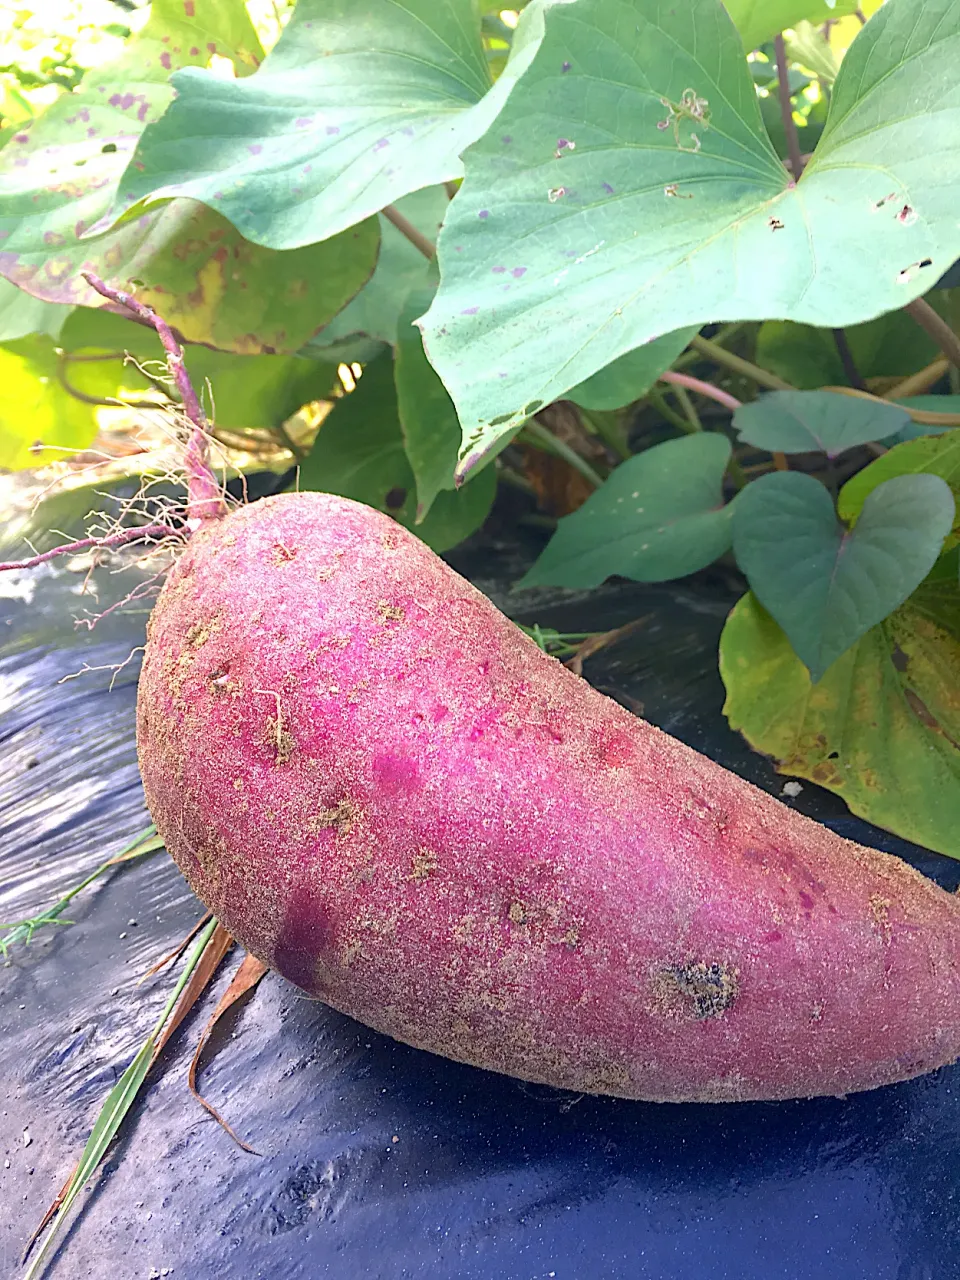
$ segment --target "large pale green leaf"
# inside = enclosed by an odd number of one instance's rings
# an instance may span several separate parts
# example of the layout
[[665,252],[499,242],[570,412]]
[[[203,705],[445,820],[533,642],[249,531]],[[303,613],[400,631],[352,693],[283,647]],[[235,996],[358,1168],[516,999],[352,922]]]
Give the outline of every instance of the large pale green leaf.
[[330,243],[283,255],[246,242],[225,218],[193,201],[179,201],[92,238],[89,232],[111,205],[119,179],[147,122],[160,116],[173,95],[168,81],[171,70],[191,63],[204,65],[214,53],[232,58],[239,75],[252,70],[262,52],[241,0],[157,0],[142,33],[127,45],[120,59],[88,72],[77,91],[63,96],[30,126],[17,133],[0,154],[0,273],[42,301],[64,304],[104,305],[80,276],[85,268],[157,307],[187,339],[241,352],[294,351],[345,305],[371,275],[376,259],[379,232],[372,220]]
[[735,555],[755,595],[785,631],[795,651],[815,681],[862,636],[901,605],[933,568],[954,521],[955,502],[946,482],[934,475],[896,476],[869,494],[851,531],[838,522],[831,495],[815,478],[794,471],[765,476],[740,493],[734,509],[733,540]]
[[[358,500],[389,514],[408,527],[414,527],[417,506],[415,478],[406,455],[398,411],[393,362],[389,355],[382,355],[366,366],[355,391],[340,400],[322,425],[313,448],[300,473],[300,489],[332,492]],[[424,520],[415,529],[415,533],[438,552],[457,544],[482,524],[492,504],[496,486],[495,470],[490,466],[456,492],[439,492]]]
[[858,0],[800,0],[725,0],[725,6],[738,29],[746,49],[751,50],[771,39],[779,32],[805,20],[812,23],[819,23],[855,12],[858,6]]
[[455,488],[454,476],[461,434],[459,423],[452,400],[424,354],[420,332],[412,323],[429,305],[435,290],[428,287],[412,291],[401,312],[394,368],[398,410],[407,457],[416,479],[417,501],[416,519],[419,524],[424,520],[440,492]]
[[147,130],[123,182],[116,210],[176,195],[200,199],[226,215],[248,239],[277,248],[291,248],[321,240],[351,226],[411,192],[462,175],[460,152],[489,126],[530,56],[522,40],[515,43],[508,67],[493,88],[482,50],[479,17],[473,0],[300,0],[291,20],[261,69],[247,81],[230,81],[192,69],[173,78],[178,97],[161,121]]
[[732,506],[723,506],[722,479],[732,448],[725,437],[712,433],[699,433],[658,445],[623,462],[581,508],[561,520],[549,544],[522,581],[522,586],[553,585],[584,588],[596,586],[614,574],[640,581],[660,581],[685,576],[711,563],[730,548]]
[[732,727],[742,732],[753,748],[774,758],[781,773],[810,780],[837,793],[861,817],[946,855],[960,857],[960,598],[956,584],[956,555],[950,565],[941,565],[899,610],[865,635],[835,663],[815,686],[780,627],[749,592],[731,613],[720,642],[720,669],[728,693],[724,710]]
[[919,296],[960,253],[960,150],[953,144],[960,131],[960,7],[951,0],[890,0],[863,29],[843,61],[822,140],[798,185],[793,185],[766,137],[738,34],[718,0],[580,0],[545,5],[545,37],[493,127],[465,156],[466,178],[449,211],[439,241],[442,285],[424,324],[428,354],[454,398],[465,431],[461,471],[478,462],[500,434],[622,354],[665,332],[702,322],[787,315],[803,323],[836,326],[860,322]]
[[797,453],[820,451],[832,458],[855,446],[884,439],[893,435],[910,421],[908,413],[896,405],[861,399],[827,391],[778,391],[760,396],[757,400],[743,405],[734,413],[733,423],[741,440],[772,452]]

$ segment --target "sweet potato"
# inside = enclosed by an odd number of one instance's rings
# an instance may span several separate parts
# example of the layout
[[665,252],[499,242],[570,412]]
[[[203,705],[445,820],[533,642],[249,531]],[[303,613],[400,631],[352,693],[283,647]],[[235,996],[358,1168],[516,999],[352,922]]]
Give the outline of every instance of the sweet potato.
[[842,840],[622,709],[548,656],[411,534],[370,508],[337,497],[309,494],[269,499],[202,525],[170,575],[152,617],[137,709],[139,754],[149,806],[168,847],[198,895],[253,953],[309,993],[381,1032],[449,1058],[566,1089],[662,1101],[771,1099],[848,1093],[908,1078],[953,1061],[960,1052],[960,902],[896,858]]

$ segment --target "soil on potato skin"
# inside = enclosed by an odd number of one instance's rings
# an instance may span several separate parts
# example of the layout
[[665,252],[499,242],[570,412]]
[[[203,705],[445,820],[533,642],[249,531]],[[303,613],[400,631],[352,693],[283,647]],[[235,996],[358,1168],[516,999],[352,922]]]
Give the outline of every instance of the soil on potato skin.
[[842,1094],[919,1074],[958,1056],[960,903],[896,858],[843,841],[609,701],[540,650],[471,586],[405,530],[370,508],[330,495],[304,494],[265,499],[199,531],[169,577],[151,622],[137,710],[141,768],[153,818],[195,891],[249,949],[312,994],[384,1033],[455,1059],[567,1089],[657,1100],[728,1100]]

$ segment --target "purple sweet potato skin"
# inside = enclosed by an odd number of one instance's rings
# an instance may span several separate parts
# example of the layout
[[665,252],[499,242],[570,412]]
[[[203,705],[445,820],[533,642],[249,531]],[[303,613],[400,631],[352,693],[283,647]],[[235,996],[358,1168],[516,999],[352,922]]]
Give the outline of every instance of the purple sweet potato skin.
[[196,893],[252,952],[314,997],[401,1041],[471,1064],[567,1089],[662,1101],[715,1101],[839,1095],[904,1079],[953,1061],[960,1053],[960,902],[893,857],[846,842],[632,715],[545,655],[481,595],[404,529],[367,507],[334,496],[308,494],[267,499],[200,529],[174,568],[153,614],[139,695],[138,744],[147,800],[160,832]]

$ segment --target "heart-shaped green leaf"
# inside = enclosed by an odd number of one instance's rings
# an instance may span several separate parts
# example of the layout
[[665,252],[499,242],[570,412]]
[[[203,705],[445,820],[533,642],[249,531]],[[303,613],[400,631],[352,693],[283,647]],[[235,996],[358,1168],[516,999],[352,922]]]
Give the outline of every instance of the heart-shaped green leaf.
[[582,588],[595,587],[614,574],[638,581],[656,582],[685,576],[711,563],[730,547],[732,506],[723,505],[722,478],[732,450],[727,439],[716,433],[699,433],[658,445],[623,462],[579,510],[561,520],[549,544],[519,585],[553,585]]
[[741,440],[771,452],[798,453],[820,451],[832,458],[850,448],[892,436],[910,421],[909,413],[897,406],[826,391],[778,391],[761,396],[755,401],[743,405],[734,413],[733,422]]
[[621,356],[609,365],[569,391],[566,398],[589,410],[605,411],[623,407],[644,396],[657,379],[685,349],[698,330],[694,327],[688,327],[665,335]]
[[[414,528],[417,506],[414,475],[406,455],[398,411],[393,359],[383,354],[366,366],[354,392],[340,399],[322,425],[313,448],[300,472],[300,488],[341,494],[386,512],[407,527]],[[495,496],[496,473],[490,466],[456,492],[439,492],[426,517],[413,531],[437,552],[456,545],[483,523]]]
[[857,640],[901,605],[931,570],[953,525],[955,505],[948,485],[933,475],[897,476],[869,494],[852,531],[839,524],[829,492],[811,476],[786,471],[762,477],[739,495],[734,511],[733,541],[736,557],[758,599],[781,626],[815,682]]
[[739,37],[719,1],[580,0],[545,7],[545,36],[492,129],[465,154],[466,178],[448,213],[439,242],[442,284],[424,326],[428,354],[454,398],[465,432],[462,471],[537,404],[554,400],[620,355],[657,336],[687,325],[785,315],[801,322],[835,327],[863,321],[915,298],[960,254],[960,153],[953,141],[960,132],[960,7],[951,0],[889,0],[857,36],[841,67],[823,136],[799,183],[794,186],[767,138]]
[[810,780],[839,794],[854,813],[903,837],[953,857],[960,857],[960,708],[957,696],[957,673],[960,669],[960,600],[955,553],[939,563],[934,572],[895,613],[865,634],[814,685],[783,631],[749,592],[737,605],[725,625],[720,644],[720,669],[728,693],[724,710],[732,727],[742,732],[753,748],[775,759],[779,772]]
[[187,71],[172,78],[178,96],[162,120],[146,132],[123,182],[116,209],[178,195],[200,200],[223,213],[249,240],[276,248],[292,248],[327,238],[351,226],[411,192],[462,175],[460,152],[489,126],[529,58],[517,40],[506,70],[492,88],[481,41],[479,18],[473,0],[300,0],[286,29],[259,71],[247,81],[226,80],[200,71]]

